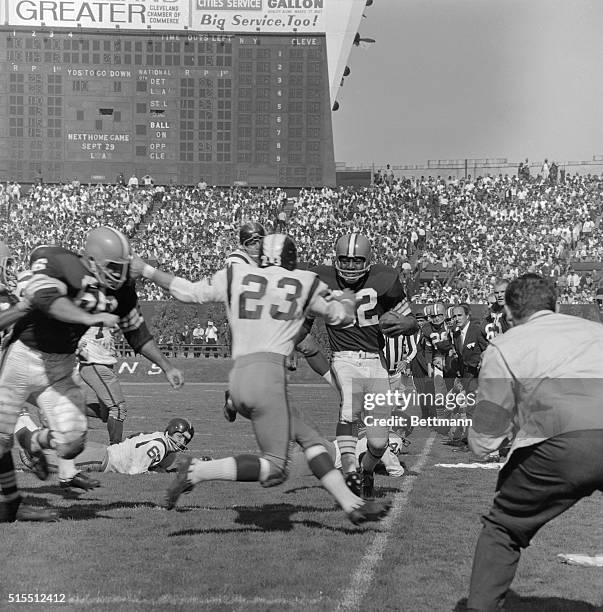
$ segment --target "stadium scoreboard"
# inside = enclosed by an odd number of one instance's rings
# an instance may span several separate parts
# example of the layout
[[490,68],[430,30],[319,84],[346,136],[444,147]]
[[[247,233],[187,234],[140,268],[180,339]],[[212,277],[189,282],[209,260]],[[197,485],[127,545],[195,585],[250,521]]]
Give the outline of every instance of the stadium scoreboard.
[[336,183],[325,34],[236,34],[200,32],[116,32],[1,28],[0,32],[0,178],[31,182],[41,179],[47,182],[68,181],[113,182],[120,173],[125,177],[150,175],[157,183],[235,185],[323,186]]

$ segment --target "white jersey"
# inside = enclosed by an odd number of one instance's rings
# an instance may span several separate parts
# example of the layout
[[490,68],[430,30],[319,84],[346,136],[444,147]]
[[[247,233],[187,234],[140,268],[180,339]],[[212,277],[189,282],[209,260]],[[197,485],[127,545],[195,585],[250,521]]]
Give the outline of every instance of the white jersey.
[[95,326],[88,329],[79,341],[77,354],[82,363],[112,365],[117,364],[117,353],[113,336],[110,330],[103,326]]
[[345,324],[354,320],[354,306],[351,302],[326,301],[324,296],[330,291],[314,272],[299,270],[290,271],[278,266],[271,266],[264,268],[242,263],[218,271],[212,278],[193,283],[181,278],[175,278],[170,285],[170,293],[180,301],[201,303],[212,302],[225,302],[232,335],[232,355],[234,359],[251,353],[270,352],[287,356],[293,351],[295,338],[302,325],[307,314],[323,316],[329,325]]
[[138,474],[145,473],[160,463],[168,453],[173,452],[171,442],[166,434],[162,432],[154,432],[152,433],[141,433],[128,438],[118,444],[111,445],[107,447],[108,462],[105,471],[126,474]]
[[[404,473],[404,468],[400,463],[399,459],[388,447],[381,459],[381,461],[384,465],[389,476],[396,477],[401,477]],[[367,446],[368,442],[366,437],[358,439],[356,446],[356,457],[358,462],[360,463],[360,458],[367,450]],[[335,468],[341,469],[341,455],[336,439],[333,443],[335,447],[336,455],[334,463],[335,463]]]
[[225,264],[228,265],[245,263],[257,267],[257,265],[250,255],[246,251],[242,249],[237,249],[230,254],[226,259]]

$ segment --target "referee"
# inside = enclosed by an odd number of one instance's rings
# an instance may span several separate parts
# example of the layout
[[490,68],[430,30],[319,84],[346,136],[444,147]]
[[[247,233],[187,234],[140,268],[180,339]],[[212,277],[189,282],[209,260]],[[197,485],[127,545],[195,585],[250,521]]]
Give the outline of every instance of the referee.
[[496,450],[508,438],[512,443],[507,461],[499,475],[495,497],[489,513],[482,518],[483,527],[474,556],[467,610],[485,612],[498,610],[503,603],[516,571],[522,548],[526,548],[539,529],[583,498],[598,490],[603,491],[603,325],[576,317],[556,313],[556,290],[550,282],[537,274],[526,274],[511,282],[506,289],[506,312],[513,325],[509,331],[493,339],[484,353],[479,377],[478,400],[469,434],[469,446],[480,458]]

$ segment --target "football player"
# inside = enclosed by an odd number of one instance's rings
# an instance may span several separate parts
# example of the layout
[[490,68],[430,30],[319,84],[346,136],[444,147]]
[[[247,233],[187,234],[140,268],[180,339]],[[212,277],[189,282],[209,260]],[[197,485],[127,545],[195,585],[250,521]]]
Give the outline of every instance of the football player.
[[[335,246],[335,262],[333,266],[322,265],[313,270],[336,296],[344,290],[352,290],[356,297],[356,309],[354,321],[345,327],[330,325],[327,321],[327,330],[332,354],[331,369],[340,389],[341,397],[339,420],[336,430],[337,441],[341,453],[342,469],[349,487],[356,493],[368,498],[373,497],[374,481],[374,469],[387,449],[388,433],[387,427],[375,425],[367,428],[368,449],[358,472],[356,455],[357,429],[363,410],[363,395],[369,393],[383,393],[389,390],[389,374],[383,363],[384,334],[389,337],[412,334],[418,329],[397,272],[392,267],[371,263],[371,247],[368,239],[362,234],[353,233],[340,237]],[[384,417],[390,415],[391,407],[384,407]],[[308,332],[312,323],[310,319],[305,328]]]
[[[259,253],[260,243],[265,234],[265,229],[261,224],[254,222],[249,222],[241,226],[239,233],[240,248],[229,255],[226,260],[226,265],[231,264],[245,263],[251,265],[259,265]],[[332,378],[329,363],[325,356],[321,353],[319,345],[312,336],[303,334],[300,344],[296,343],[295,349],[303,354],[310,367],[328,382],[338,391],[337,387]],[[225,390],[225,398],[223,413],[227,421],[235,422],[237,413],[231,400],[229,390]],[[297,368],[292,366],[295,362],[295,352],[288,357],[287,368],[291,371]]]
[[434,382],[434,392],[445,396],[447,392],[447,388],[444,379],[444,375],[446,368],[446,361],[453,346],[451,338],[451,331],[446,324],[445,319],[447,312],[446,306],[441,301],[427,307],[426,313],[428,321],[423,327],[421,331],[424,344],[424,349],[428,372],[428,376],[432,378]]
[[233,404],[239,414],[252,421],[261,456],[247,454],[207,462],[185,459],[172,486],[167,490],[166,507],[172,509],[181,494],[200,482],[211,480],[256,481],[267,487],[278,485],[287,480],[290,446],[293,441],[302,447],[312,472],[335,499],[354,524],[380,520],[389,512],[390,502],[364,501],[347,488],[341,472],[336,470],[319,434],[305,422],[288,401],[285,359],[293,350],[294,340],[306,317],[311,312],[324,317],[332,326],[353,322],[354,297],[351,291],[343,292],[340,299],[328,302],[324,296],[328,289],[313,272],[297,270],[297,253],[294,241],[286,235],[274,234],[263,238],[260,254],[260,267],[242,263],[219,270],[212,278],[193,283],[155,269],[135,256],[131,269],[132,275],[141,274],[167,290],[180,301],[199,303],[224,301],[232,333],[232,348],[234,363],[229,382]]
[[[122,442],[107,446],[96,443],[88,443],[85,449],[77,458],[77,464],[80,469],[88,471],[109,472],[124,474],[141,474],[149,472],[160,472],[175,471],[176,467],[177,453],[185,451],[194,435],[194,426],[185,418],[175,418],[170,420],[163,432],[137,433],[130,435]],[[33,433],[39,429],[29,414],[22,414],[17,421],[17,430],[25,428]],[[57,453],[52,449],[46,449],[44,452],[50,472],[57,470]],[[20,448],[20,457],[26,469],[31,469],[28,456]]]
[[[164,358],[147,328],[139,309],[134,283],[127,278],[131,251],[127,239],[121,232],[109,227],[98,227],[89,232],[82,256],[59,247],[48,247],[46,256],[36,260],[32,270],[33,274],[24,291],[24,296],[31,307],[15,324],[0,367],[0,480],[3,496],[2,504],[11,509],[5,520],[15,520],[20,498],[15,478],[11,452],[14,426],[21,408],[28,396],[34,395],[50,426],[23,437],[19,442],[39,467],[44,465],[43,449],[54,448],[59,458],[71,460],[81,453],[85,445],[87,425],[84,410],[84,395],[74,375],[76,360],[75,352],[80,338],[91,325],[101,324],[111,327],[118,324],[132,348],[160,367],[174,388],[182,386],[182,373]],[[71,464],[69,473],[58,473],[62,487],[80,486],[87,479]]]
[[98,418],[107,423],[110,445],[119,443],[122,439],[124,423],[127,413],[126,403],[119,379],[114,371],[114,367],[117,362],[117,354],[113,337],[112,330],[100,325],[89,328],[78,344],[77,354],[79,361],[79,373],[82,379],[92,390],[98,399],[98,403],[90,404],[86,406],[87,415]]
[[260,244],[262,239],[266,234],[265,229],[260,223],[254,222],[247,222],[239,228],[239,248],[232,252],[226,259],[226,265],[231,264],[244,263],[252,265],[253,264],[257,265],[259,261]]
[[509,282],[504,279],[497,279],[494,285],[493,300],[490,304],[488,313],[482,322],[482,335],[488,343],[498,335],[505,333],[510,327],[504,307],[505,303],[505,292]]

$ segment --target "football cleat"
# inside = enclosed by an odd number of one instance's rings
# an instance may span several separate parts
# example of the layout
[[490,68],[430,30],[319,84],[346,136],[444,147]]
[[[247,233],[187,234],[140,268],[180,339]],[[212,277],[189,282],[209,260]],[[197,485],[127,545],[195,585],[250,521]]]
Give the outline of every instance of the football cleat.
[[225,419],[229,422],[234,422],[237,416],[237,412],[231,399],[229,390],[225,390],[225,402],[223,408],[223,412]]
[[362,497],[362,478],[360,473],[356,472],[349,472],[345,477],[345,481],[346,485],[355,496]]
[[175,506],[177,501],[182,494],[190,492],[193,488],[194,485],[188,480],[188,472],[192,461],[192,457],[184,457],[179,463],[177,473],[172,483],[168,488],[165,495],[165,506],[167,510],[172,510]]
[[165,433],[178,451],[182,451],[186,450],[187,446],[193,438],[195,433],[193,425],[186,419],[178,417],[170,420],[165,429]]
[[297,265],[297,248],[295,243],[292,238],[284,234],[272,234],[265,236],[260,247],[259,260],[260,267],[279,266],[291,271],[296,269]]
[[354,525],[359,525],[368,522],[376,522],[381,520],[387,516],[391,508],[391,501],[382,501],[366,500],[362,505],[348,513],[347,516]]
[[42,508],[23,503],[20,497],[15,500],[8,502],[0,502],[0,523],[20,521],[25,522],[54,522],[59,520],[59,516],[57,511],[49,508]]
[[365,470],[361,470],[360,475],[362,481],[361,496],[364,499],[370,499],[374,497],[374,474]]
[[85,490],[91,490],[100,486],[100,481],[96,479],[91,478],[79,471],[74,477],[69,480],[61,480],[59,484],[62,489],[78,488]]
[[47,479],[49,475],[49,470],[47,460],[42,450],[33,454],[21,446],[19,450],[19,457],[25,469],[34,473],[38,479],[43,481]]

